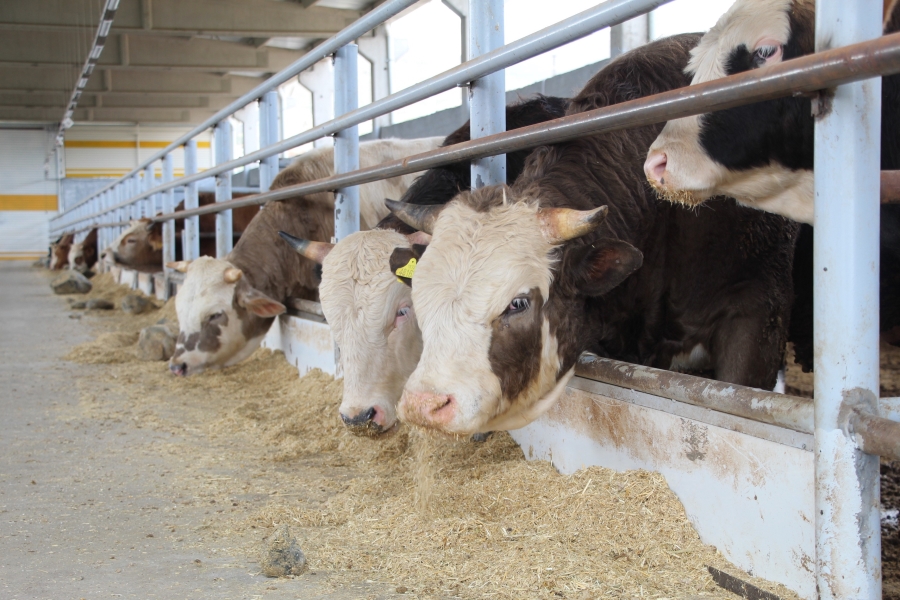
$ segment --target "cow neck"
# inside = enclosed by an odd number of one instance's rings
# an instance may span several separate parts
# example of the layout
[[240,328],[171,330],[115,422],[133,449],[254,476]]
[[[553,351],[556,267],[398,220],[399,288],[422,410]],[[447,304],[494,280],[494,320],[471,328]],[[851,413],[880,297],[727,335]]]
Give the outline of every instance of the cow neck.
[[333,211],[331,206],[325,206],[302,200],[294,200],[289,202],[272,202],[266,205],[251,222],[227,258],[230,262],[243,271],[249,284],[276,300],[283,301],[290,297],[309,297],[309,282],[313,277],[318,266],[300,256],[278,236],[278,231],[285,231],[304,238],[330,242],[332,232],[324,225],[327,218],[332,218]]

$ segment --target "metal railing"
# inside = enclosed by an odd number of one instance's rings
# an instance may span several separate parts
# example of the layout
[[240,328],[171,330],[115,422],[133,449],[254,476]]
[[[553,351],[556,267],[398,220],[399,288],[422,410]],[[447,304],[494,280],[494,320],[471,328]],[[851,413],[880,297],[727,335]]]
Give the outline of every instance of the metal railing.
[[[878,416],[878,217],[877,160],[880,147],[854,145],[845,140],[877,140],[880,76],[900,72],[900,33],[884,37],[871,25],[882,3],[817,0],[817,53],[774,66],[505,133],[498,125],[498,100],[484,101],[485,125],[491,135],[419,155],[359,170],[357,124],[463,84],[477,99],[481,78],[566,43],[648,12],[670,0],[611,0],[508,45],[492,49],[452,69],[360,108],[355,108],[355,46],[350,42],[413,4],[416,0],[390,0],[218,113],[125,176],[54,219],[51,230],[56,234],[100,226],[107,232],[104,242],[132,216],[146,215],[171,225],[173,219],[186,219],[184,258],[196,258],[197,216],[217,213],[217,255],[224,256],[231,245],[230,209],[322,191],[337,191],[338,202],[354,203],[353,186],[462,160],[471,160],[608,131],[650,124],[774,98],[836,87],[831,111],[816,123],[816,243],[815,252],[816,330],[815,406],[789,397],[783,405],[772,395],[714,385],[685,387],[676,381],[677,393],[659,376],[643,389],[658,394],[683,395],[686,401],[816,434],[816,576],[820,597],[880,598],[880,560],[877,459],[866,452],[897,456],[900,424]],[[335,56],[335,81],[339,91],[335,119],[284,140],[274,139],[275,87],[329,54]],[[261,149],[234,160],[221,151],[213,168],[198,173],[193,138],[214,125],[217,147],[230,148],[227,116],[256,99],[261,101]],[[267,192],[276,167],[272,161],[279,153],[328,135],[336,135],[335,176]],[[260,161],[262,193],[231,201],[231,170]],[[633,386],[615,364],[582,363],[582,372],[612,385]],[[469,27],[476,32],[500,0],[470,0]],[[216,205],[196,206],[196,182],[216,176]],[[165,165],[174,149],[185,145],[185,176],[175,180]],[[163,160],[163,182],[155,187],[147,176],[142,189],[137,175]],[[172,189],[185,187],[185,210],[172,213]],[[483,183],[496,182],[503,172],[488,165],[481,171]],[[335,222],[339,238],[359,227],[352,220]],[[174,227],[163,232],[169,257],[174,246]],[[165,214],[153,217],[160,203]]]

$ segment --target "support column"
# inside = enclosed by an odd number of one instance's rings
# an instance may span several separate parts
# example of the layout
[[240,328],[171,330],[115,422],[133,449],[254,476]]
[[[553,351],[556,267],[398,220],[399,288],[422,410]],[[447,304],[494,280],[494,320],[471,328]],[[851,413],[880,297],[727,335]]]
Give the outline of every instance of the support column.
[[[266,93],[259,102],[259,125],[260,149],[279,142],[278,116],[279,100],[277,91],[271,91]],[[260,161],[259,171],[260,175],[260,192],[269,191],[272,182],[278,173],[278,155],[276,154]]]
[[[186,218],[184,225],[183,256],[184,260],[193,260],[199,257],[199,216]],[[197,140],[191,140],[184,145],[184,170],[186,176],[196,174],[198,170],[197,151]],[[184,188],[184,197],[185,209],[197,208],[199,203],[197,182],[188,184]]]
[[[358,38],[359,52],[372,63],[372,98],[373,102],[381,99],[390,95],[390,74],[387,29],[385,25],[380,25],[372,31],[371,35]],[[391,113],[374,118],[373,129],[375,137],[380,137],[380,129],[392,125]]]
[[[470,132],[471,140],[506,131],[505,96],[505,72],[501,70],[472,82],[469,89]],[[504,45],[504,33],[503,0],[469,0],[468,29],[469,33],[468,56],[470,60]],[[506,155],[496,156],[473,160],[471,164],[472,189],[489,185],[506,183]]]
[[[312,69],[301,72],[298,77],[301,84],[312,92],[313,116],[313,122],[315,126],[333,120],[335,103],[334,74],[333,62],[330,58],[326,58],[314,65]],[[313,142],[315,148],[331,146],[333,142],[332,138],[326,137]]]
[[[819,598],[874,600],[881,599],[879,458],[858,451],[848,431],[848,413],[855,408],[876,412],[879,389],[879,278],[880,208],[879,198],[881,78],[837,87],[833,100],[822,101],[815,129],[815,229],[814,256],[816,543],[816,573]],[[819,51],[880,37],[882,3],[878,0],[817,0],[815,48]]]
[[613,58],[649,42],[649,15],[645,14],[615,26],[610,29],[610,56]]
[[[153,217],[158,211],[158,205],[156,195],[152,195],[139,202],[140,206],[139,213],[144,217]],[[143,177],[141,191],[148,191],[154,187],[154,182],[153,164],[146,166],[143,172]]]
[[[216,258],[224,258],[231,250],[233,245],[232,210],[216,213]],[[217,165],[230,161],[233,153],[233,133],[231,124],[227,119],[216,125],[214,139]],[[216,176],[215,198],[216,202],[223,202],[232,199],[232,172],[229,171]]]
[[[167,263],[175,261],[176,256],[175,249],[175,220],[163,221],[163,271],[169,271],[165,266]],[[162,158],[162,183],[168,183],[174,180],[174,162],[172,154],[168,153]],[[162,193],[162,213],[169,214],[173,212],[175,207],[174,198],[174,187]]]
[[[341,115],[356,109],[358,104],[358,93],[357,64],[358,47],[354,44],[349,44],[336,51],[334,62],[335,115]],[[357,185],[352,187],[338,189],[335,195],[335,238],[337,242],[360,228],[359,189]],[[338,174],[359,169],[359,149],[358,126],[353,126],[334,134],[334,155],[335,171]]]

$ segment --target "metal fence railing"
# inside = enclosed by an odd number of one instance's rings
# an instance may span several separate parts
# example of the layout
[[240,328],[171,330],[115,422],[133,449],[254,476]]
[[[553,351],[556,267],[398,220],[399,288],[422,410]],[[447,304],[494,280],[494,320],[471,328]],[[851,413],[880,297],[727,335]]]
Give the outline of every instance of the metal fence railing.
[[[489,135],[463,143],[359,170],[357,124],[461,85],[470,85],[475,99],[482,92],[476,82],[488,75],[606,27],[616,25],[654,9],[670,0],[611,0],[512,43],[488,51],[430,79],[359,108],[355,104],[355,39],[414,4],[417,0],[389,0],[147,160],[124,177],[84,199],[51,221],[53,235],[101,227],[101,248],[110,242],[131,217],[145,216],[164,223],[165,259],[175,256],[174,219],[186,219],[184,258],[196,258],[197,216],[217,213],[217,254],[226,255],[232,240],[231,209],[321,191],[334,191],[359,209],[353,186],[462,160],[473,160],[601,132],[645,125],[774,98],[837,87],[829,114],[817,120],[815,145],[816,215],[815,259],[816,325],[815,405],[795,400],[786,422],[816,435],[816,573],[820,597],[848,597],[835,592],[834,581],[856,582],[852,598],[880,599],[879,511],[870,487],[877,484],[878,459],[862,451],[900,456],[900,424],[878,416],[877,406],[852,405],[851,399],[878,395],[878,241],[871,239],[871,222],[878,222],[879,195],[869,179],[880,148],[865,152],[841,140],[870,138],[880,114],[872,87],[879,76],[900,72],[900,33],[872,39],[870,23],[882,5],[874,0],[850,3],[839,0],[817,0],[817,53],[763,69],[507,132],[494,115],[502,113],[502,93],[481,105],[487,116],[481,126]],[[328,55],[335,56],[336,118],[285,140],[277,139],[277,86]],[[336,135],[335,176],[269,191],[280,153],[328,135]],[[700,405],[769,422],[779,400],[770,394],[736,393],[726,404],[719,400],[729,391],[721,386],[682,387],[678,393]],[[261,103],[260,149],[235,160],[227,154],[231,146],[228,116],[255,100]],[[260,162],[260,194],[231,200],[231,172],[238,167]],[[502,0],[470,0],[469,30],[478,31],[486,19],[502,19]],[[197,169],[195,137],[212,127],[216,138],[216,165],[202,173]],[[197,182],[213,175],[216,179],[216,205],[197,207]],[[629,383],[599,363],[581,367],[583,375],[626,387]],[[185,153],[185,177],[172,177],[172,152],[181,146]],[[336,222],[337,239],[358,228],[358,222]],[[174,212],[174,189],[184,188],[185,210]],[[153,186],[152,166],[162,161],[163,183]],[[663,395],[663,380],[643,386]],[[496,183],[496,176],[486,169],[486,183]]]

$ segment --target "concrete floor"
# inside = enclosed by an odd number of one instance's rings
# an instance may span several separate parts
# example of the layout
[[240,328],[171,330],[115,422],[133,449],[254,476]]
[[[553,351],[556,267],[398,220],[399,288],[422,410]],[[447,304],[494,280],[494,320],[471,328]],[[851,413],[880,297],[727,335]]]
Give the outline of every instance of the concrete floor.
[[84,366],[61,360],[72,346],[93,337],[86,323],[70,318],[64,300],[51,294],[48,274],[20,262],[0,263],[0,553],[0,597],[7,599],[59,598],[270,598],[337,599],[398,597],[392,587],[360,581],[338,590],[319,584],[316,573],[292,580],[272,580],[258,574],[258,566],[245,556],[229,556],[191,543],[191,533],[209,512],[210,507],[178,502],[176,494],[163,475],[190,459],[152,450],[164,442],[193,445],[203,453],[202,440],[137,427],[128,421],[67,418],[79,403],[76,380],[93,376],[102,366]]

